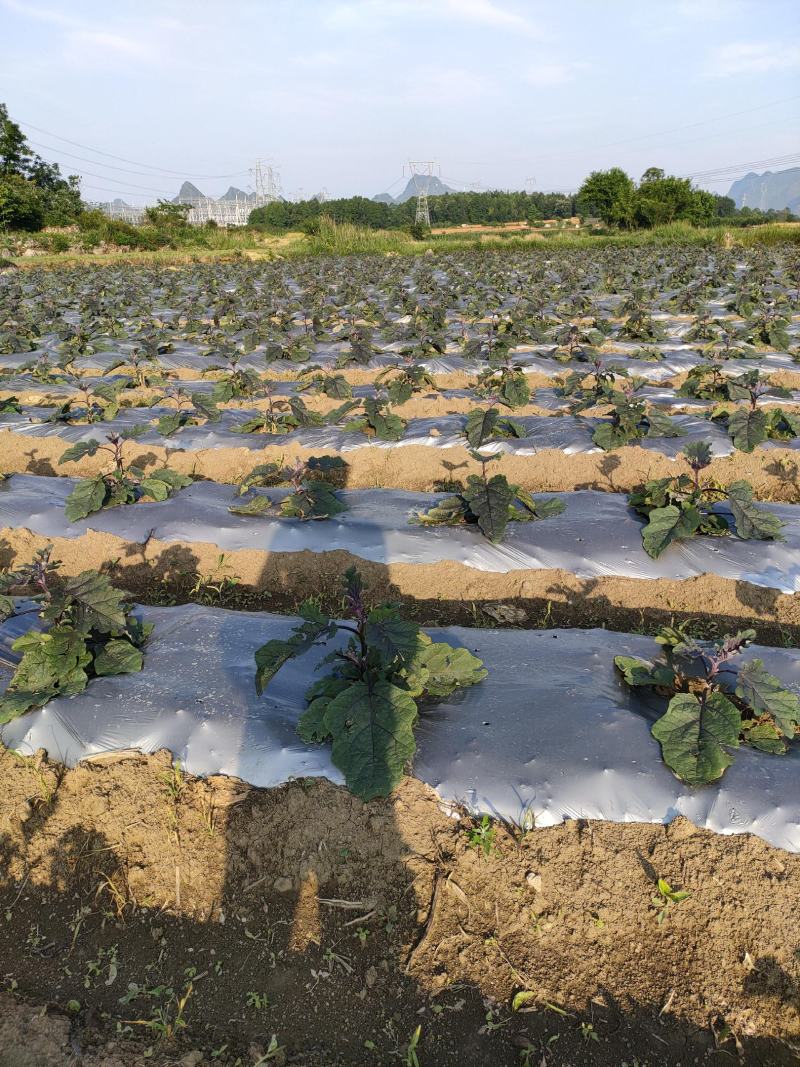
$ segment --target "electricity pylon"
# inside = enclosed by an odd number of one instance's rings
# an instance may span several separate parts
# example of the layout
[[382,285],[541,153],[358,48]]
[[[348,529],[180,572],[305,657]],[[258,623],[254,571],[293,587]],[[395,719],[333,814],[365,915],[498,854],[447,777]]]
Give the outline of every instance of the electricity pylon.
[[410,160],[408,164],[410,175],[415,189],[416,199],[415,224],[421,224],[427,228],[431,226],[428,198],[428,192],[430,180],[440,168],[436,161],[416,161]]
[[262,160],[256,160],[254,167],[250,172],[253,176],[256,196],[264,200],[277,200],[280,196],[280,180],[276,173],[271,165],[264,166]]

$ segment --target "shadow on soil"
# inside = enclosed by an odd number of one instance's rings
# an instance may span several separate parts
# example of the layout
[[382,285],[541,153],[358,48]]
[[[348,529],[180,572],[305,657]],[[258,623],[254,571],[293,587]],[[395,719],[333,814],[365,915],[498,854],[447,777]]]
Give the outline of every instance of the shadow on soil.
[[[427,788],[407,778],[394,798],[366,805],[324,780],[305,780],[265,792],[227,778],[191,779],[175,769],[168,755],[115,757],[63,773],[45,760],[0,753],[0,768],[12,787],[0,845],[0,980],[1,1067],[50,1067],[56,1064],[293,1064],[317,1067],[521,1065],[531,1067],[585,1064],[634,1067],[742,1062],[772,1067],[796,1063],[795,1053],[778,1041],[732,1034],[718,1015],[702,1028],[671,1012],[669,969],[690,966],[679,918],[664,937],[646,907],[664,833],[661,827],[641,827],[639,844],[589,862],[592,869],[617,865],[644,890],[644,927],[649,943],[637,973],[629,929],[612,934],[619,915],[610,905],[584,917],[576,883],[574,915],[565,916],[556,883],[578,877],[578,855],[602,846],[588,824],[516,836],[500,825],[488,841],[474,836],[475,824],[443,815]],[[798,983],[774,957],[763,956],[734,990],[781,1014],[797,1000]],[[550,862],[566,864],[552,885],[535,881],[551,845]],[[583,1010],[563,1007],[568,989],[586,988]],[[527,991],[522,1010],[510,1010],[513,994]],[[658,1003],[633,993],[663,988]],[[46,1025],[51,1045],[30,1045]],[[565,920],[586,932],[562,937]],[[37,1005],[32,1018],[17,1019],[29,1002]],[[110,1039],[117,1059],[102,1059]]]

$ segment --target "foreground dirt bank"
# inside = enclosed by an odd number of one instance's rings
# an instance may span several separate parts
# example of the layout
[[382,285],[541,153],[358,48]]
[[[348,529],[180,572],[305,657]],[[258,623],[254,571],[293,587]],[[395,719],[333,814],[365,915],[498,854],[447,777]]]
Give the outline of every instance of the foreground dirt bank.
[[[796,950],[800,859],[749,836],[719,837],[679,820],[669,827],[578,822],[548,829],[478,828],[472,819],[445,815],[431,790],[408,778],[392,799],[366,805],[326,781],[305,780],[264,792],[230,779],[193,780],[174,768],[168,754],[120,756],[65,772],[40,754],[29,760],[0,751],[3,797],[0,806],[0,970],[8,996],[0,1002],[0,1064],[16,1067],[74,1062],[121,1067],[140,1063],[353,1065],[411,1063],[410,1043],[421,1065],[654,1065],[736,1062],[777,1065],[795,1063],[800,1033],[800,959]],[[692,894],[663,915],[653,903],[658,876]]]

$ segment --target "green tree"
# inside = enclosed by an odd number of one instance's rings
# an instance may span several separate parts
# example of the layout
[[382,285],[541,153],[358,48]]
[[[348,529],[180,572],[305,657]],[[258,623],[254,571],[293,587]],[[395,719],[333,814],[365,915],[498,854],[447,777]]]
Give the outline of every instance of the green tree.
[[15,175],[27,176],[27,169],[31,163],[32,154],[25,137],[19,126],[10,119],[6,105],[0,102],[0,175],[4,176]]
[[582,214],[595,215],[608,225],[630,226],[632,221],[633,196],[635,189],[633,181],[621,168],[616,167],[606,171],[594,171],[584,181],[577,194],[579,210]]
[[17,174],[0,176],[0,226],[4,229],[12,229],[34,231],[41,229],[44,223],[44,209],[40,192],[34,184]]
[[191,205],[183,203],[175,203],[160,199],[155,206],[148,207],[145,212],[145,217],[147,222],[161,229],[183,229],[187,224],[187,219],[191,209]]
[[75,220],[83,209],[77,176],[63,177],[57,164],[49,163],[32,151],[18,124],[12,121],[5,105],[0,105],[0,220],[6,229],[38,230],[44,225],[63,225]]

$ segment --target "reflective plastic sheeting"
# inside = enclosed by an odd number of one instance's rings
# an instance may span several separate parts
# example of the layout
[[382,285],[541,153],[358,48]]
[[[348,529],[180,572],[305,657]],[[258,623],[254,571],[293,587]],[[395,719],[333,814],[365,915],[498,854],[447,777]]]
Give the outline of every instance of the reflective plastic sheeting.
[[[519,821],[528,811],[540,827],[573,817],[629,822],[667,822],[682,814],[698,825],[723,833],[753,832],[777,847],[800,851],[800,745],[781,758],[742,748],[720,782],[691,790],[665,767],[649,728],[664,706],[658,697],[643,698],[623,684],[612,663],[618,653],[655,657],[660,650],[650,638],[598,630],[473,630],[455,627],[428,631],[432,637],[467,647],[484,661],[490,673],[485,681],[421,711],[413,773],[436,789],[445,802],[463,802],[475,811]],[[155,624],[142,673],[92,681],[86,692],[21,717],[2,728],[2,742],[27,753],[41,747],[70,765],[85,757],[114,749],[171,750],[190,774],[232,774],[260,787],[274,786],[299,776],[325,776],[339,783],[342,777],[331,764],[328,746],[305,746],[294,729],[304,706],[303,694],[326,650],[320,647],[281,668],[260,698],[254,691],[254,650],[270,638],[286,637],[295,620],[263,613],[244,613],[190,605],[170,608],[139,608],[136,613]],[[787,685],[800,693],[800,654],[795,651],[756,647],[742,658],[758,657]],[[0,626],[0,647],[8,625]],[[10,620],[18,634],[20,620]]]
[[[334,426],[325,426],[296,430],[288,434],[240,433],[235,430],[259,411],[224,409],[218,422],[185,427],[168,437],[160,435],[154,425],[135,439],[141,445],[152,445],[175,451],[197,451],[216,448],[247,448],[254,450],[291,443],[310,449],[326,449],[342,453],[366,447],[389,449],[416,446],[439,448],[468,447],[463,432],[466,422],[465,414],[411,419],[400,441],[387,441]],[[556,450],[568,455],[601,452],[591,436],[602,419],[577,416],[516,416],[511,411],[507,415],[524,428],[524,436],[490,440],[479,448],[486,455],[500,454],[534,455],[545,450]],[[117,433],[175,411],[167,408],[123,409],[112,421],[75,425],[53,422],[32,422],[30,417],[45,418],[52,412],[45,408],[34,408],[22,415],[12,414],[0,418],[0,429],[31,437],[56,437],[68,444],[104,438],[107,433]],[[672,422],[684,435],[672,438],[658,436],[636,440],[633,444],[673,459],[691,441],[708,441],[714,457],[725,457],[735,452],[734,446],[724,428],[700,416],[685,414],[672,416]],[[758,450],[787,449],[800,450],[800,437],[786,441],[766,441],[758,446]]]
[[[800,592],[800,505],[760,505],[784,520],[783,541],[746,541],[733,537],[697,537],[670,546],[657,560],[648,556],[642,546],[643,521],[627,506],[625,495],[589,490],[539,496],[544,500],[557,497],[567,505],[563,513],[541,521],[509,523],[503,543],[494,545],[473,526],[422,527],[409,522],[413,515],[447,496],[385,489],[338,491],[349,509],[327,520],[302,522],[273,515],[243,516],[230,513],[230,505],[241,500],[233,486],[198,481],[165,501],[105,509],[73,524],[64,517],[64,504],[76,481],[70,479],[16,474],[0,485],[0,528],[26,528],[45,537],[77,537],[89,530],[113,534],[139,545],[151,538],[162,542],[212,543],[224,552],[246,549],[281,552],[346,550],[363,559],[386,564],[427,564],[451,560],[481,571],[501,573],[525,569],[562,569],[582,578],[614,576],[641,579],[687,579],[706,573],[791,593]],[[278,501],[290,490],[272,489],[258,492]]]

